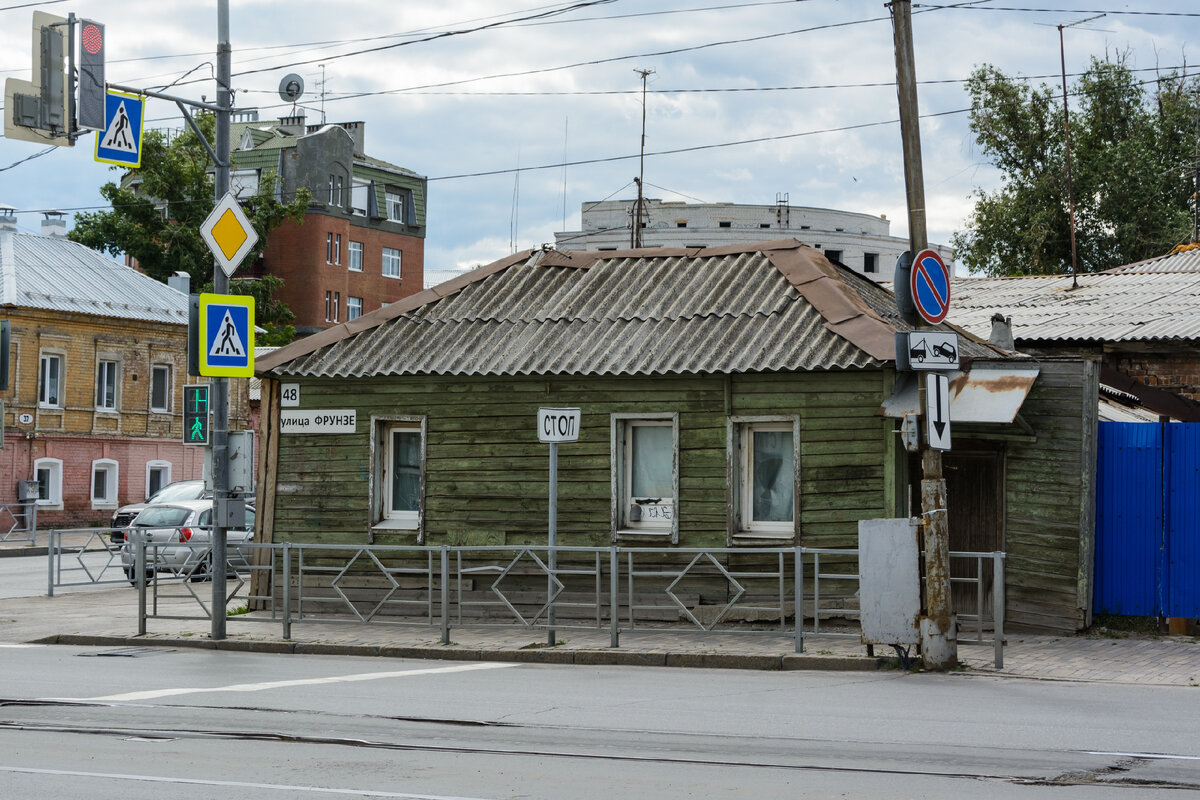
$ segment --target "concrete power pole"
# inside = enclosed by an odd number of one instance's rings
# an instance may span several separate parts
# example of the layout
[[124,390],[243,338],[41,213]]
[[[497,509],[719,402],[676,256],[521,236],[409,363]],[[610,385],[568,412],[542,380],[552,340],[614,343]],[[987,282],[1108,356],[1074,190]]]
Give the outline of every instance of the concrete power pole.
[[[923,442],[921,494],[925,568],[925,614],[920,621],[920,640],[923,663],[927,669],[944,670],[957,666],[957,638],[951,600],[946,484],[943,473],[941,452]],[[893,17],[897,82],[909,223],[910,247],[914,257],[928,246],[914,55],[911,22],[911,0],[893,0],[890,5]],[[924,408],[923,397],[919,407]]]
[[[231,53],[228,0],[218,0],[217,91],[215,150],[215,199],[218,203],[229,190],[230,183]],[[213,427],[212,432],[212,466],[215,510],[224,510],[229,504],[228,420],[229,416],[229,378],[213,377],[212,382]],[[212,543],[212,565],[209,571],[212,580],[211,625],[211,639],[218,640],[226,639],[226,599],[227,527],[222,513],[215,513]],[[214,292],[219,295],[228,294],[228,277],[214,261]]]

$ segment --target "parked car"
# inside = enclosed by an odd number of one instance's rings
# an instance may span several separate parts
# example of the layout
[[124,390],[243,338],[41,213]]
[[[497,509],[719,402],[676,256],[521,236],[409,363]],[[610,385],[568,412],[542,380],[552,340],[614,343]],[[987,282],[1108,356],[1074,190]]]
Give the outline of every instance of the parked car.
[[[211,534],[213,502],[210,498],[149,505],[142,510],[123,533],[121,554],[122,566],[131,583],[136,583],[135,552],[132,539],[134,531],[145,535],[147,543],[147,577],[163,571],[201,581],[209,577],[211,570]],[[227,530],[227,563],[232,572],[249,570],[250,551],[255,515],[254,506],[247,501],[245,528]]]
[[[204,480],[196,479],[173,482],[161,488],[145,502],[126,505],[119,508],[112,516],[110,527],[114,529],[122,529],[129,525],[140,512],[151,504],[200,499],[211,497],[211,492],[205,488]],[[123,531],[116,530],[110,536],[112,541],[119,544],[124,541]]]

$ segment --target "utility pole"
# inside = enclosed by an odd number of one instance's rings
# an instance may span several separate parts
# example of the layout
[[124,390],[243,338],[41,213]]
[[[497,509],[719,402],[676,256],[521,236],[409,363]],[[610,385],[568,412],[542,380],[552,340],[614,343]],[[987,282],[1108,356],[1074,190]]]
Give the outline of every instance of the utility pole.
[[[211,623],[211,639],[218,640],[226,639],[226,601],[227,525],[223,515],[229,504],[229,472],[228,451],[229,385],[227,377],[213,377],[212,382],[212,404],[214,419],[212,434],[212,466],[215,510],[212,543],[212,565],[209,570],[212,582]],[[229,34],[229,0],[218,0],[217,98],[215,149],[215,200],[220,201],[229,190],[230,183],[231,49]],[[228,278],[214,260],[214,292],[219,295],[228,294]]]
[[[946,483],[944,478],[941,451],[932,448],[926,440],[922,445],[922,468],[921,495],[925,574],[925,614],[920,621],[920,643],[924,667],[934,670],[947,670],[957,665],[957,645],[956,626],[951,603]],[[910,248],[914,257],[928,246],[914,55],[911,22],[911,0],[893,0],[890,4],[893,18],[897,83],[909,223]],[[918,407],[925,407],[923,396]]]
[[1063,33],[1064,27],[1070,27],[1102,17],[1106,14],[1100,14],[1066,25],[1057,25],[1060,39],[1060,59],[1062,75],[1063,106],[1066,155],[1066,169],[1068,190],[1071,254],[1072,288],[1077,290],[1078,286],[1077,242],[1076,237],[1076,220],[1073,187],[1073,172],[1066,76],[1065,69],[1065,50]]
[[638,69],[634,71],[641,75],[643,83],[643,90],[642,101],[643,107],[642,120],[641,143],[639,161],[639,176],[636,180],[638,191],[631,236],[631,246],[636,249],[642,247],[643,241],[642,227],[643,209],[644,155],[646,136],[646,89],[648,75],[655,74],[653,70]]

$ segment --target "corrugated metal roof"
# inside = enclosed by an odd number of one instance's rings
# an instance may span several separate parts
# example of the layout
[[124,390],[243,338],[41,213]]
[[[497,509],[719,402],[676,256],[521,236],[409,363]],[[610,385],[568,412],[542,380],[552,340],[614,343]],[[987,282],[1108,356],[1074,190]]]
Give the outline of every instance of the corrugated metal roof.
[[1077,288],[1072,288],[1071,276],[1035,276],[1004,278],[959,278],[952,281],[949,321],[985,338],[990,335],[992,315],[998,313],[1011,318],[1014,338],[1018,341],[1084,341],[1103,342],[1200,339],[1200,270],[1183,270],[1179,260],[1172,260],[1169,270],[1150,270],[1148,262],[1128,267],[1129,271],[1079,275]]
[[188,321],[188,296],[82,245],[62,238],[13,233],[0,235],[0,269],[3,273],[2,288],[2,304],[12,306],[186,325]]
[[1200,272],[1200,248],[1195,245],[1188,245],[1186,249],[1132,264],[1119,267],[1106,271],[1106,274],[1168,272],[1178,273],[1183,272]]
[[[878,366],[892,353],[891,335],[896,326],[872,309],[888,307],[888,293],[846,269],[833,266],[813,249],[793,241],[762,251],[752,245],[706,250],[647,250],[606,253],[532,253],[506,259],[331,330],[289,346],[260,361],[260,370],[274,374],[349,377],[414,374],[506,375],[519,374],[647,374],[797,370]],[[988,345],[964,342],[963,356],[1003,358]]]

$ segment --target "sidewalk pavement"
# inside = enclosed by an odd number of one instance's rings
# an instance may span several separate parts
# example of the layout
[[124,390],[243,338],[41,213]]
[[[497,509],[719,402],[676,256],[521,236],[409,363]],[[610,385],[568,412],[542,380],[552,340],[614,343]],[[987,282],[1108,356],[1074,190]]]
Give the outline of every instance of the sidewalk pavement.
[[[70,644],[115,647],[169,646],[293,653],[594,665],[603,664],[779,670],[879,670],[899,667],[890,647],[877,647],[873,658],[857,639],[824,635],[806,636],[803,654],[796,654],[793,635],[767,631],[712,634],[682,626],[676,631],[622,631],[618,647],[612,649],[609,630],[558,628],[555,646],[547,646],[547,631],[511,625],[451,628],[450,645],[442,645],[440,626],[349,623],[293,622],[290,640],[283,639],[282,623],[256,613],[227,618],[225,640],[211,640],[211,626],[196,598],[209,602],[210,584],[167,583],[160,587],[157,616],[148,620],[146,636],[137,636],[137,592],[123,583],[55,595],[0,599],[0,643]],[[1200,687],[1200,636],[1125,634],[1062,636],[1008,633],[1003,668],[993,666],[993,645],[969,644],[971,630],[960,631],[959,654],[962,674]],[[40,554],[27,544],[21,549],[0,544],[0,553],[20,549],[22,555]]]

